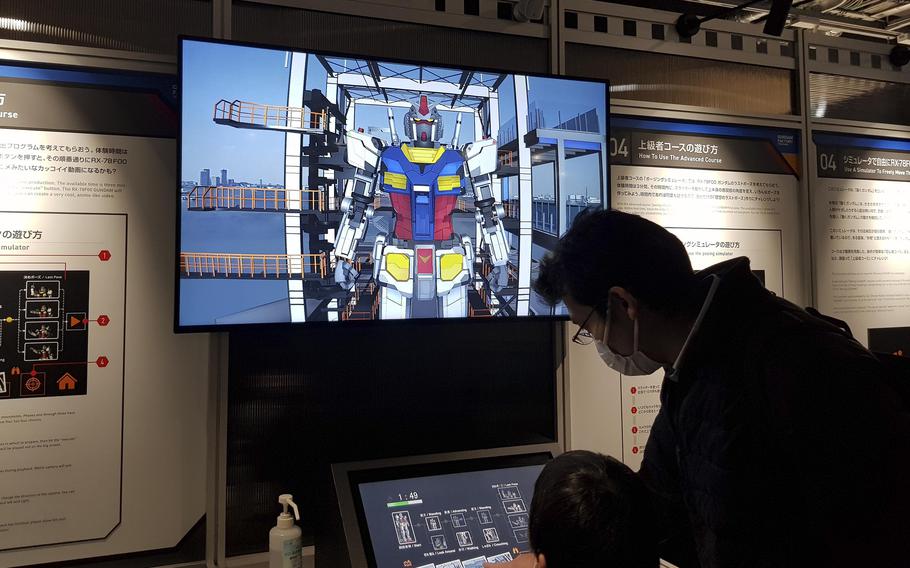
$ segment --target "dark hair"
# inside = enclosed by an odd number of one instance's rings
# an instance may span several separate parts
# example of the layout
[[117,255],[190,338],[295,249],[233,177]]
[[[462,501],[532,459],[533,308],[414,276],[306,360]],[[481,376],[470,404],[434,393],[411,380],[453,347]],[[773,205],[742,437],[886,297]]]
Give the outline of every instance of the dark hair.
[[677,237],[662,227],[639,216],[612,210],[589,209],[577,215],[570,228],[558,242],[554,250],[541,261],[538,276],[533,288],[549,303],[556,304],[568,295],[581,304],[605,310],[609,288],[617,286],[625,288],[641,302],[651,308],[667,315],[675,315],[686,309],[695,281],[694,273],[685,247]]
[[659,564],[656,524],[649,495],[642,481],[626,466],[613,458],[587,451],[572,451],[559,456],[546,466],[537,480],[531,505],[529,529],[531,546],[535,553],[544,553],[549,568],[589,568],[595,566],[606,566],[618,568],[656,568]]

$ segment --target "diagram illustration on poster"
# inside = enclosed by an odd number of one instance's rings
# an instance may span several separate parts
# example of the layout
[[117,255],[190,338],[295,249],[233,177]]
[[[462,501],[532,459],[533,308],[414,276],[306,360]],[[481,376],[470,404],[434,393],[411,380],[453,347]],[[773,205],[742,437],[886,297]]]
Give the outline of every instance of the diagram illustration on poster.
[[[112,322],[106,314],[91,316],[89,305],[90,277],[92,269],[72,269],[68,267],[85,264],[85,259],[92,258],[96,273],[113,258],[108,249],[86,251],[83,243],[66,243],[47,239],[46,228],[22,228],[33,223],[38,214],[22,213],[3,213],[0,237],[3,241],[0,267],[0,399],[35,397],[84,395],[88,392],[89,366],[106,367],[111,360],[105,353],[89,354],[89,335],[91,325],[106,327]],[[50,215],[56,228],[76,220],[76,226],[85,221],[85,215]],[[59,245],[59,251],[50,250]]]
[[[108,364],[104,354],[89,362],[88,337],[90,324],[107,326],[111,319],[103,314],[90,320],[88,303],[89,271],[83,270],[65,271],[34,271],[0,270],[0,305],[3,311],[0,315],[0,358],[4,361],[5,369],[0,372],[0,396],[7,398],[34,396],[62,396],[86,394],[88,386],[88,365],[93,364],[101,366]],[[109,251],[102,251],[98,257],[109,257]]]

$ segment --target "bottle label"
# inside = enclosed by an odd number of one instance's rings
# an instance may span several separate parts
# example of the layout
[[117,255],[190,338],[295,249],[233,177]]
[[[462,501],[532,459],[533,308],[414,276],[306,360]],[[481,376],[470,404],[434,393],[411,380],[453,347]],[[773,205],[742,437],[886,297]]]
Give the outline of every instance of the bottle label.
[[295,538],[284,542],[283,546],[282,563],[282,568],[302,568],[301,547],[301,542],[300,538]]

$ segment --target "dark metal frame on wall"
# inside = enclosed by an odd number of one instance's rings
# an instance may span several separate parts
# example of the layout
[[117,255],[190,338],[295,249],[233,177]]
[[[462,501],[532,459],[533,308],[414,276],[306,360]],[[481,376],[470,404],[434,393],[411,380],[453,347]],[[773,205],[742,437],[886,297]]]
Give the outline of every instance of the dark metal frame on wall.
[[320,520],[330,516],[321,497],[330,493],[329,466],[334,463],[403,456],[561,442],[561,363],[562,326],[549,322],[504,321],[495,325],[476,326],[468,322],[436,322],[396,334],[376,332],[369,328],[272,330],[263,332],[231,332],[228,367],[226,453],[225,547],[227,557],[265,552],[264,532],[249,527],[270,527],[278,511],[277,494],[292,493],[301,510],[305,544],[311,545]]
[[368,9],[361,15],[332,13],[245,1],[235,0],[232,9],[233,28],[230,39],[244,42],[283,45],[305,51],[356,53],[361,57],[393,61],[418,60],[426,64],[504,70],[524,74],[546,74],[549,70],[546,38],[457,28],[424,23],[393,21],[385,13],[368,16]]

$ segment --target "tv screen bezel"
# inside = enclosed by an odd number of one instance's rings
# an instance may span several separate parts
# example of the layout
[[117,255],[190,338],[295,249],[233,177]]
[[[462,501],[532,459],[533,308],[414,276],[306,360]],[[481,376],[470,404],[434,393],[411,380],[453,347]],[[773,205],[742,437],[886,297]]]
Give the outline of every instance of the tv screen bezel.
[[[604,85],[605,103],[605,136],[610,137],[610,88],[609,81],[594,78],[546,73],[528,73],[519,71],[454,64],[365,55],[360,53],[301,48],[283,45],[219,39],[188,35],[178,35],[177,78],[177,96],[178,130],[176,139],[175,206],[174,309],[174,333],[224,332],[273,328],[315,329],[344,328],[351,326],[388,326],[389,330],[396,326],[405,326],[441,322],[475,322],[479,324],[507,321],[527,321],[554,322],[569,321],[569,315],[550,315],[501,317],[422,318],[385,320],[378,319],[368,320],[284,322],[262,322],[219,324],[181,324],[181,273],[180,269],[182,216],[181,186],[182,181],[183,113],[183,75],[184,47],[187,42],[196,42],[312,54],[330,57],[345,57],[355,59],[365,59],[396,64],[434,67],[485,73],[507,73],[539,78],[562,79]],[[609,156],[605,156],[607,173],[602,190],[604,207],[609,207],[610,189]]]

